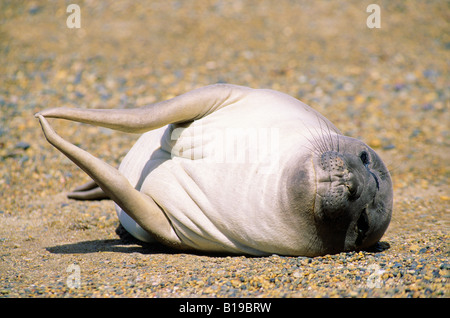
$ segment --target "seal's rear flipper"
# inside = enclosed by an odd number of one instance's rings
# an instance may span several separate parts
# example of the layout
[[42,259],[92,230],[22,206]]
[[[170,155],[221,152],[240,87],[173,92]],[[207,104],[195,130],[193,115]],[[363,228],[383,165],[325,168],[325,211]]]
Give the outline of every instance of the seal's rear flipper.
[[96,182],[92,180],[87,183],[77,187],[71,192],[70,191],[67,195],[68,198],[78,200],[99,200],[110,199],[108,195],[95,183]]
[[39,115],[48,118],[60,118],[99,126],[130,133],[142,133],[162,127],[172,123],[176,123],[189,122],[203,117],[217,110],[240,100],[254,90],[246,87],[226,84],[215,84],[194,90],[168,100],[138,108],[128,109],[90,109],[64,108],[52,108],[41,111]]

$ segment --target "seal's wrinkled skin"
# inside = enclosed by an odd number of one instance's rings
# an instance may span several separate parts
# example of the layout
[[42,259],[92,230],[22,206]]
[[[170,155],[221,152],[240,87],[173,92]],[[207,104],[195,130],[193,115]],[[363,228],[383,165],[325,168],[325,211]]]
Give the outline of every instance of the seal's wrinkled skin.
[[[387,229],[392,213],[393,191],[389,172],[378,155],[363,142],[342,135],[334,125],[316,111],[296,99],[277,91],[251,88],[225,84],[217,84],[194,90],[170,100],[135,109],[107,110],[56,108],[45,110],[37,114],[47,140],[87,173],[94,180],[68,194],[71,199],[86,199],[111,198],[116,204],[116,210],[121,223],[127,231],[142,241],[156,240],[169,246],[181,249],[257,255],[278,254],[304,256],[314,256],[367,248],[377,243]],[[46,118],[61,118],[101,126],[127,132],[144,133],[128,153],[117,170],[63,139],[53,131]]]

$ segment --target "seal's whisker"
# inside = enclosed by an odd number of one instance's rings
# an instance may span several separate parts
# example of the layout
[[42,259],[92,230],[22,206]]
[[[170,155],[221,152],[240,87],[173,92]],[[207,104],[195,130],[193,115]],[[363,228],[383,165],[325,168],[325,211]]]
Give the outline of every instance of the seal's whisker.
[[322,135],[319,131],[318,132],[316,127],[314,127],[315,134],[312,134],[312,135],[318,146],[318,147],[322,153],[324,153],[328,151],[327,149],[328,149],[326,144],[322,138],[320,138],[323,134]]
[[321,125],[320,120],[317,114],[316,115],[319,126],[319,128],[320,132],[317,131],[316,127],[314,128],[316,132],[317,136],[318,134],[318,139],[320,139],[320,141],[323,146],[323,152],[326,152],[327,150],[327,146],[325,141],[324,143],[323,134],[323,130]]
[[[339,135],[341,134],[332,127],[331,128],[328,122],[325,122],[327,126],[329,135],[332,145],[333,150],[337,150],[338,153],[339,151]],[[333,140],[333,134],[331,134],[331,132],[332,130],[335,134],[336,144],[336,148],[335,148]]]
[[328,137],[329,135],[332,150],[336,150],[336,148],[334,146],[333,140],[330,127],[329,126],[327,122],[324,123],[326,124],[328,131]]
[[313,137],[316,142],[317,145],[319,145],[319,147],[322,153],[326,152],[327,150],[326,144],[325,144],[321,138],[317,136],[318,135],[320,135],[317,131],[316,129],[316,135],[315,134]]
[[316,155],[318,156],[320,155],[315,146],[313,142],[312,143],[310,139],[309,141],[309,138],[305,136],[306,140],[311,144],[312,148],[305,146],[305,148],[306,148]]
[[[330,129],[327,123],[324,119],[318,118],[319,122],[319,125],[322,131],[326,131],[325,132],[322,137],[327,145],[328,146],[328,150],[330,151],[334,150],[330,132]],[[322,129],[321,121],[325,124],[326,128],[326,129],[324,128]],[[330,139],[327,138],[331,137],[330,138]]]
[[312,140],[306,136],[306,133],[304,136],[305,138],[309,143],[312,147],[313,148],[305,147],[313,153],[318,156],[320,155],[320,153],[318,149],[319,148],[317,143],[315,140],[314,134],[311,131],[306,124],[302,121],[303,122],[303,126],[307,129],[313,140]]
[[[326,123],[323,119],[319,118],[317,114],[316,115],[318,120],[319,126],[321,132],[319,135],[322,140],[322,141],[325,146],[326,151],[332,151],[333,149],[332,145],[328,142],[326,138],[329,137],[324,133],[323,133],[325,130],[326,129],[322,127],[321,121],[322,121],[326,124]],[[326,125],[327,127],[329,129],[328,125]]]
[[[312,133],[310,129],[305,125],[306,128],[310,134],[314,141],[313,143],[309,138],[305,136],[306,138],[310,143],[316,150],[315,149],[315,154],[319,156],[324,152],[324,148],[323,150],[320,143],[317,139],[314,133]],[[317,134],[317,131],[316,132]]]
[[396,175],[399,171],[400,165],[396,165],[396,166],[389,167],[389,165],[387,165],[387,171],[384,172],[384,175],[386,175],[390,174],[392,177],[392,175]]

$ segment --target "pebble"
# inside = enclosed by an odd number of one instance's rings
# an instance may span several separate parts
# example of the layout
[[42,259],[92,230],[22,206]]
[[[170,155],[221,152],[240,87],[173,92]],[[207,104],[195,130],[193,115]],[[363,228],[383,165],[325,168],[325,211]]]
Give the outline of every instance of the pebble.
[[[341,9],[339,2],[312,2],[306,5],[286,0],[278,0],[274,11],[270,2],[258,4],[242,1],[235,5],[223,6],[212,0],[173,3],[168,1],[137,2],[118,0],[108,7],[92,1],[82,3],[82,28],[65,29],[66,5],[16,1],[6,6],[2,12],[2,74],[0,95],[0,297],[353,297],[448,298],[450,271],[448,248],[448,130],[450,93],[448,89],[448,43],[440,44],[432,34],[444,34],[446,4],[440,1],[405,3],[402,10],[391,10],[381,29],[364,28],[366,13],[357,0]],[[125,108],[141,106],[175,96],[195,88],[218,82],[224,82],[263,88],[277,89],[300,99],[325,115],[346,135],[364,140],[380,154],[391,170],[395,192],[394,212],[390,226],[380,243],[371,250],[310,258],[273,255],[268,257],[227,256],[177,252],[158,245],[143,245],[115,231],[118,225],[112,201],[86,202],[67,200],[65,193],[89,179],[78,168],[47,143],[33,114],[48,107]],[[54,129],[75,144],[117,166],[137,136],[52,119]]]
[[22,150],[27,150],[30,146],[30,144],[26,142],[22,141],[18,142],[15,146],[15,148],[24,149]]

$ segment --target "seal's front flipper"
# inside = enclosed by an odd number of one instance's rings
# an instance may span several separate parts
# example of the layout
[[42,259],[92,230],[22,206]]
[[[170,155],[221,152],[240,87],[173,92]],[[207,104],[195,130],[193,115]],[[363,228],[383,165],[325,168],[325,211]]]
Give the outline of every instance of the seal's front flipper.
[[129,182],[118,170],[83,150],[65,140],[55,132],[47,121],[41,114],[37,114],[44,134],[49,143],[59,150],[91,177],[100,188],[138,224],[160,242],[166,245],[176,248],[186,248],[177,235],[171,225],[163,210],[154,202],[152,198],[134,189]]
[[92,180],[87,183],[80,186],[79,186],[72,191],[67,194],[68,198],[78,200],[100,200],[109,199],[109,198],[106,194],[95,182],[95,181]]

